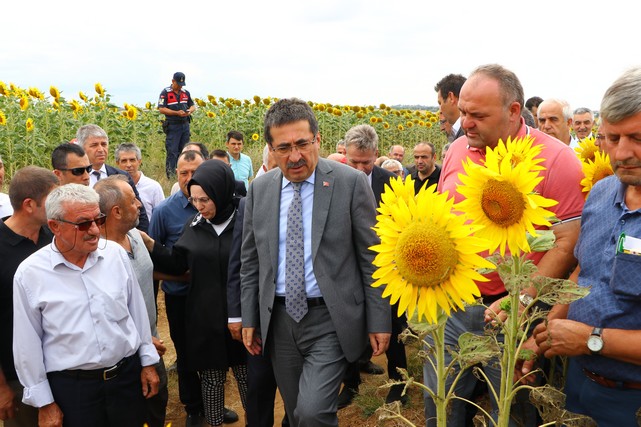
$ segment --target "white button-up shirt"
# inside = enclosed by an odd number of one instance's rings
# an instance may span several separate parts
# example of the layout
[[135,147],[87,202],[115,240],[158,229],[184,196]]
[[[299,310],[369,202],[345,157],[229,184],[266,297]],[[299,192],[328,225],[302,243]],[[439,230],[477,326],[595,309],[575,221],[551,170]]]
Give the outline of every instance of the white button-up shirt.
[[152,343],[148,316],[141,292],[126,252],[118,244],[100,239],[97,251],[90,253],[83,269],[67,261],[52,243],[31,255],[18,268],[14,277],[14,339],[13,346],[16,370],[20,381],[24,388],[23,402],[32,406],[41,407],[54,401],[46,373],[71,369],[89,370],[111,367],[124,358],[138,353],[142,366],[153,365],[159,361],[158,353]]

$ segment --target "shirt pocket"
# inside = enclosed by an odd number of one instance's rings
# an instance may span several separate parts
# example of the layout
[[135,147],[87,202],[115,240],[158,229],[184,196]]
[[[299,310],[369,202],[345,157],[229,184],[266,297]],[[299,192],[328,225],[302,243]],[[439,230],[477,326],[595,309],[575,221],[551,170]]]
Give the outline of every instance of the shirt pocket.
[[617,253],[614,258],[613,273],[610,282],[610,287],[617,297],[623,299],[641,300],[641,256],[623,253]]
[[127,318],[129,314],[126,299],[124,294],[120,292],[116,293],[105,293],[103,296],[103,306],[105,315],[109,321],[119,322]]

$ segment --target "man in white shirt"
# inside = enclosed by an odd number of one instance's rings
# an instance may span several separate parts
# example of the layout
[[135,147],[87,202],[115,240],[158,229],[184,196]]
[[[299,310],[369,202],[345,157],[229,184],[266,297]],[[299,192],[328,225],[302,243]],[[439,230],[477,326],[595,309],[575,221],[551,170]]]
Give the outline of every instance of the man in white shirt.
[[117,166],[131,175],[139,194],[142,204],[145,209],[148,218],[151,218],[153,209],[165,198],[162,187],[159,182],[152,179],[144,175],[140,168],[142,165],[142,156],[140,148],[132,143],[123,143],[118,146],[115,151],[115,158]]
[[154,396],[158,391],[159,378],[153,366],[160,360],[152,341],[147,312],[141,291],[126,252],[116,243],[100,239],[99,226],[105,222],[105,216],[99,212],[99,195],[91,188],[77,184],[69,184],[57,188],[50,193],[45,204],[48,225],[54,235],[53,243],[35,252],[19,266],[14,277],[14,358],[19,380],[24,387],[23,402],[39,409],[39,426],[61,426],[64,418],[64,426],[140,426],[145,418],[145,399]]
[[[13,211],[9,198],[9,196],[5,193],[0,192],[0,219],[7,216],[11,215]],[[0,191],[2,188],[5,171],[3,161],[0,155]]]

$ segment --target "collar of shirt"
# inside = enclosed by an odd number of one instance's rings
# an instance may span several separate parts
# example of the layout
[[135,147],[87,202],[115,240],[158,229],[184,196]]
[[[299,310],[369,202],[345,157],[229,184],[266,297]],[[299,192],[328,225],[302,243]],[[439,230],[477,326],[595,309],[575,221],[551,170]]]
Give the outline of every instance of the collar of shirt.
[[[312,185],[313,186],[315,182],[315,169],[312,174],[306,179],[302,182],[306,182]],[[283,176],[281,184],[281,189],[285,188],[290,182],[288,179]]]
[[459,117],[456,121],[452,126],[452,132],[455,136],[457,134],[461,126],[461,120],[460,115]]
[[84,271],[90,268],[97,263],[99,259],[103,257],[100,248],[104,248],[107,243],[104,239],[100,238],[97,249],[88,254],[87,260],[82,268],[70,262],[64,257],[64,253],[61,253],[56,245],[56,240],[54,236],[51,246],[51,266],[53,270],[60,265],[64,265],[71,269]]
[[206,222],[211,225],[214,230],[219,237],[234,218],[235,216],[235,210],[226,221],[220,224],[214,224],[209,221],[209,220],[205,219]]

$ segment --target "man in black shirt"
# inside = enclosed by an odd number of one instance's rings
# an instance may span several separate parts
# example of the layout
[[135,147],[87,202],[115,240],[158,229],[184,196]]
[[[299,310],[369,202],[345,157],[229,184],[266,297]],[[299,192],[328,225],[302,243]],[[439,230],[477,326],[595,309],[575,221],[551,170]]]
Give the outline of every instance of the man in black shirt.
[[440,177],[441,169],[436,163],[435,146],[429,142],[421,142],[414,147],[414,157],[416,168],[416,170],[410,175],[414,181],[415,189],[416,194],[424,186],[430,186],[438,183]]
[[9,191],[9,196],[14,210],[13,214],[0,220],[0,293],[0,386],[0,419],[4,420],[4,426],[38,426],[38,409],[22,403],[22,387],[19,382],[14,366],[13,353],[13,278],[16,270],[21,262],[37,250],[51,242],[52,235],[46,225],[45,200],[50,191],[58,185],[58,179],[54,173],[46,169],[34,166],[28,166],[17,171],[12,179]]

